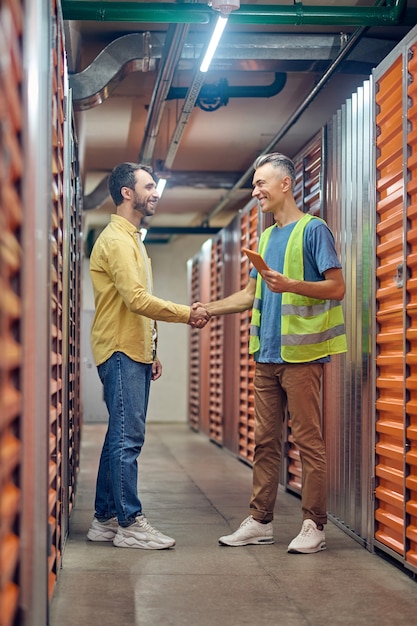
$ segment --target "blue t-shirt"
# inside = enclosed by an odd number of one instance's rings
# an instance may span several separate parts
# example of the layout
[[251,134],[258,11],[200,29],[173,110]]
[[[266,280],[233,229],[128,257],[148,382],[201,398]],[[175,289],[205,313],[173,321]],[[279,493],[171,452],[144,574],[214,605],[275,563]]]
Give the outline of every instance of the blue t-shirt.
[[[327,225],[321,220],[313,219],[306,226],[304,233],[304,280],[313,282],[324,280],[324,272],[330,269],[342,267],[336,253],[333,235]],[[260,329],[260,350],[254,354],[255,361],[262,363],[284,363],[281,354],[281,312],[282,294],[270,291],[262,280],[261,324]],[[264,254],[264,259],[270,268],[283,274],[285,252],[289,237],[297,222],[293,222],[281,228],[277,227],[273,228]],[[258,272],[254,267],[249,275],[256,279]],[[328,362],[331,357],[326,357],[318,360],[320,362]]]

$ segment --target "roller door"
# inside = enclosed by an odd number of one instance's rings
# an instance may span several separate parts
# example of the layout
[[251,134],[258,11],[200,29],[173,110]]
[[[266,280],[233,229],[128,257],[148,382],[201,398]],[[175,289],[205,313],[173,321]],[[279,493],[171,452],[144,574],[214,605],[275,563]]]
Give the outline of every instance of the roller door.
[[[63,465],[66,453],[63,447],[63,435],[66,425],[63,418],[64,414],[63,343],[64,313],[63,303],[64,297],[63,278],[64,230],[67,224],[64,225],[64,122],[65,116],[64,105],[65,83],[64,85],[65,58],[63,36],[57,19],[56,39],[52,51],[52,126],[51,130],[52,146],[52,197],[50,242],[51,240],[51,263],[50,267],[51,287],[50,403],[49,458],[49,532],[51,541],[48,559],[49,580],[48,585],[50,599],[61,563],[62,549],[62,515],[63,505],[62,498],[64,487],[63,482]],[[52,14],[57,16],[57,7],[53,1]]]
[[[198,431],[200,427],[200,386],[199,365],[201,361],[200,344],[200,332],[196,329],[190,329],[189,357],[189,379],[188,424],[193,430]],[[190,297],[190,302],[201,301],[199,277],[200,277],[198,256],[188,262],[187,266]]]
[[376,451],[377,459],[375,472],[378,482],[376,489],[377,505],[375,514],[376,522],[376,539],[399,554],[404,554],[404,456],[405,390],[404,386],[405,320],[403,282],[401,274],[404,268],[404,197],[402,161],[403,153],[402,102],[403,98],[402,69],[401,53],[376,84],[377,164],[377,213],[378,217],[377,232],[377,288],[376,292],[377,310],[377,370],[376,386],[377,390]]
[[19,568],[20,537],[18,533],[20,522],[20,505],[22,489],[20,474],[21,455],[22,397],[21,389],[22,375],[22,300],[21,296],[22,254],[20,232],[23,216],[22,200],[20,195],[23,159],[20,136],[22,125],[22,112],[20,98],[22,67],[21,37],[22,33],[22,7],[19,1],[11,0],[2,3],[0,10],[0,118],[0,608],[0,626],[8,626],[17,622],[20,589]]
[[[298,207],[306,213],[310,213],[314,215],[320,216],[322,208],[321,170],[322,164],[322,139],[320,133],[295,157],[294,161],[296,168],[296,185],[294,191],[294,198]],[[288,413],[285,423],[285,470],[284,484],[288,489],[301,495],[302,477],[301,461],[299,450],[295,444],[291,431],[291,417]]]
[[[201,431],[208,435],[210,431],[209,410],[210,406],[209,389],[210,365],[210,323],[203,330],[190,328],[190,341],[189,345],[190,355],[189,378],[189,392],[188,419],[189,426],[196,431]],[[198,301],[204,303],[211,300],[211,251],[212,241],[208,240],[197,255],[188,261],[187,267],[190,298],[190,302]]]
[[[255,363],[248,351],[249,343],[249,334],[251,315],[251,311],[246,311],[238,315],[239,341],[238,349],[239,361],[238,393],[239,397],[237,430],[238,434],[238,458],[252,464],[255,444],[254,439],[254,392],[253,385],[254,381]],[[240,260],[240,275],[241,289],[247,286],[250,266],[247,256],[242,251],[242,247],[257,250],[259,234],[259,219],[257,206],[254,205],[242,212],[240,218],[240,250],[239,254]]]
[[417,32],[415,28],[404,43],[400,44],[376,73],[376,102],[377,190],[377,282],[376,299],[377,305],[376,410],[375,475],[376,479],[375,544],[402,561],[406,567],[417,570],[417,532],[416,487],[417,441],[416,392],[417,386],[416,331],[416,279],[417,155],[416,46]]
[[[224,387],[223,383],[224,377],[224,357],[223,353],[224,335],[224,316],[215,316],[208,324],[210,340],[209,371],[209,438],[220,445],[223,443],[223,417]],[[210,269],[210,300],[218,300],[224,296],[224,259],[223,242],[221,237],[216,237],[212,242],[211,250]]]

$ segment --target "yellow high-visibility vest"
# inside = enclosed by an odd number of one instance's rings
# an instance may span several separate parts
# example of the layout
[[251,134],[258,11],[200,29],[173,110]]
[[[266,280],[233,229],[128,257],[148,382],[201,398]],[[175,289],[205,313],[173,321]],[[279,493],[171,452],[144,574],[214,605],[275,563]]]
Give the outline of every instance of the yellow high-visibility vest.
[[[340,301],[317,299],[287,292],[283,292],[282,297],[281,320],[281,357],[286,362],[295,363],[310,362],[334,354],[346,352],[347,348],[343,311]],[[306,213],[297,223],[290,235],[285,252],[283,274],[291,279],[304,280],[303,241],[305,227],[311,219],[321,219]],[[252,354],[258,351],[260,347],[259,337],[261,320],[262,277],[258,274],[252,316],[250,332],[249,353]],[[259,244],[259,253],[263,255],[272,230],[276,226],[271,226],[262,233]]]

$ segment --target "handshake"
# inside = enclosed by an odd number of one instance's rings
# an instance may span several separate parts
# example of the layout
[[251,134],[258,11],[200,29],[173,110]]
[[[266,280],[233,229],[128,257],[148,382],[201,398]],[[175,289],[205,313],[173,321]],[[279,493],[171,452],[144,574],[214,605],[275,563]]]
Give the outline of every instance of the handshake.
[[210,319],[211,315],[203,304],[199,302],[194,302],[191,307],[189,320],[188,324],[194,328],[202,329],[207,323]]

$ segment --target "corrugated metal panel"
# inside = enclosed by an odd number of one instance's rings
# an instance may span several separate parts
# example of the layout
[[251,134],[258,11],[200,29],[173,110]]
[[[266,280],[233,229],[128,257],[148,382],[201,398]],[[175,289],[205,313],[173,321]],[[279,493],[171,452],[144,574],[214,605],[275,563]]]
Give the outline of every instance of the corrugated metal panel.
[[328,508],[331,517],[359,541],[367,544],[371,543],[373,507],[370,499],[372,430],[370,354],[372,326],[372,273],[373,223],[371,203],[372,186],[372,93],[370,80],[363,84],[333,117],[326,127],[325,171],[326,185],[325,218],[335,237],[336,248],[341,259],[346,285],[344,307],[348,346],[348,355],[333,356],[330,364],[325,366],[323,392],[323,414],[328,464],[329,493]]
[[10,626],[17,622],[19,601],[19,572],[21,540],[18,534],[22,485],[20,471],[22,442],[21,437],[22,406],[21,379],[23,362],[22,355],[22,305],[21,294],[22,254],[20,232],[23,215],[21,194],[22,163],[23,159],[20,138],[22,126],[22,111],[20,97],[22,74],[22,63],[20,42],[22,31],[22,7],[19,0],[3,3],[0,15],[0,98],[0,607],[0,626]]

